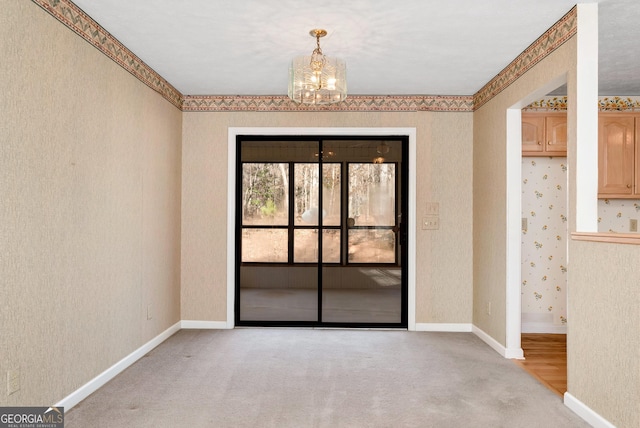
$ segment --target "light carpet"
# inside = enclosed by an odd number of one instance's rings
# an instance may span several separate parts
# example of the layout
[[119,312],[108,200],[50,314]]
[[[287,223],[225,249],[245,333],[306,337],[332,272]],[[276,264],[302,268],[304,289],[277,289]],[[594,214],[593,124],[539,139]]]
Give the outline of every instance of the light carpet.
[[258,328],[226,330],[181,330],[64,415],[67,428],[106,427],[442,427],[588,427],[586,423],[564,406],[559,397],[536,381],[510,360],[504,359],[471,333],[433,333],[384,330],[275,329]]

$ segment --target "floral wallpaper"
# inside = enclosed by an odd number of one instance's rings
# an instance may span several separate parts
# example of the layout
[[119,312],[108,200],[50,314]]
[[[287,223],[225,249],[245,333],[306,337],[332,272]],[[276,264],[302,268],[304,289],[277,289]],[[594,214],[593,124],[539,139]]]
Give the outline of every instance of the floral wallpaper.
[[555,111],[560,111],[567,110],[567,96],[561,96],[559,97],[546,97],[532,103],[523,109],[526,110],[532,110]]
[[[630,231],[630,219],[640,220],[640,200],[620,199],[598,199],[598,232],[637,233]],[[640,111],[640,96],[610,96],[598,98],[598,105],[599,111],[607,111],[636,112]],[[530,104],[522,110],[535,111],[562,111],[567,109],[567,96],[547,96]]]
[[620,97],[617,96],[613,97],[605,97],[599,99],[598,106],[600,111],[625,111],[629,110],[631,111],[640,110],[640,98],[636,97]]
[[637,233],[630,231],[630,219],[640,220],[640,200],[626,199],[600,199],[598,202],[598,232],[605,232],[628,233]]
[[[541,157],[537,158],[525,157],[522,161],[522,216],[523,220],[522,237],[522,279],[521,291],[523,332],[560,332],[567,322],[567,291],[567,239],[568,235],[567,214],[567,157]],[[542,331],[533,331],[525,325],[532,320],[538,328],[543,324]]]
[[[636,96],[614,96],[610,97],[598,98],[598,105],[599,111],[640,111],[640,97]],[[542,111],[561,111],[567,109],[567,96],[557,96],[555,97],[545,97],[532,103],[523,109],[525,110]]]

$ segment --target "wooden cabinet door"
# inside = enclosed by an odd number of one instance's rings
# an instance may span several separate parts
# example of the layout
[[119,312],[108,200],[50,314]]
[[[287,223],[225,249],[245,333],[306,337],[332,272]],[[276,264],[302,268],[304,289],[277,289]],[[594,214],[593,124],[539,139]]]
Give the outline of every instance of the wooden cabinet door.
[[635,132],[636,130],[635,137],[635,166],[634,170],[635,176],[635,185],[633,193],[636,195],[640,195],[640,117],[635,117]]
[[545,148],[547,152],[563,152],[563,155],[566,155],[567,147],[567,123],[566,114],[559,115],[546,116],[545,141]]
[[522,114],[522,152],[542,152],[544,148],[544,117],[539,115],[532,115]]
[[632,194],[634,185],[635,125],[634,117],[619,115],[601,115],[599,119],[599,188],[598,192],[601,196],[614,195],[622,196]]

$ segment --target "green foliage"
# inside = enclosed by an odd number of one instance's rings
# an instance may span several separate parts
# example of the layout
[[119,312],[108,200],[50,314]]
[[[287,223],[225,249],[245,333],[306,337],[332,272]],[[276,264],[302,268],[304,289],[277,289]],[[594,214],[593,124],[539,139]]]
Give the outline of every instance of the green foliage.
[[245,218],[249,218],[257,216],[268,217],[273,217],[277,215],[278,207],[281,207],[286,200],[287,195],[284,183],[287,167],[283,168],[282,164],[274,163],[245,163],[243,166],[243,211]]
[[266,217],[271,217],[275,215],[277,211],[277,208],[275,203],[271,199],[267,199],[265,203],[260,209],[261,214]]

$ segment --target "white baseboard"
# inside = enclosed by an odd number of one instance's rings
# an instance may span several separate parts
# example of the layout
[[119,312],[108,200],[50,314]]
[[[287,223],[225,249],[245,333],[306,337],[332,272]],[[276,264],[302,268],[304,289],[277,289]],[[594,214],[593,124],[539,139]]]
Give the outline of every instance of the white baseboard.
[[55,407],[64,407],[66,412],[101,387],[167,339],[175,333],[180,330],[180,322],[178,322],[116,363],[63,399],[59,402],[55,404]]
[[472,328],[472,332],[497,352],[504,357],[510,359],[524,359],[524,354],[522,348],[507,348],[501,344],[477,326],[473,325]]
[[567,329],[566,325],[554,323],[554,314],[549,312],[540,313],[530,312],[521,312],[521,333],[536,333],[559,334],[566,334]]
[[557,325],[550,323],[528,322],[523,321],[521,325],[521,329],[522,333],[535,333],[558,334],[567,334],[567,329],[566,325]]
[[506,348],[505,351],[504,357],[508,359],[518,359],[522,360],[525,359],[524,354],[522,348]]
[[564,397],[564,404],[570,409],[584,420],[595,428],[615,428],[615,426],[601,416],[575,397],[568,392],[565,392]]
[[234,325],[225,321],[209,321],[187,320],[182,320],[180,324],[182,329],[230,329],[234,327]]
[[430,332],[472,332],[472,323],[415,323],[415,331]]

